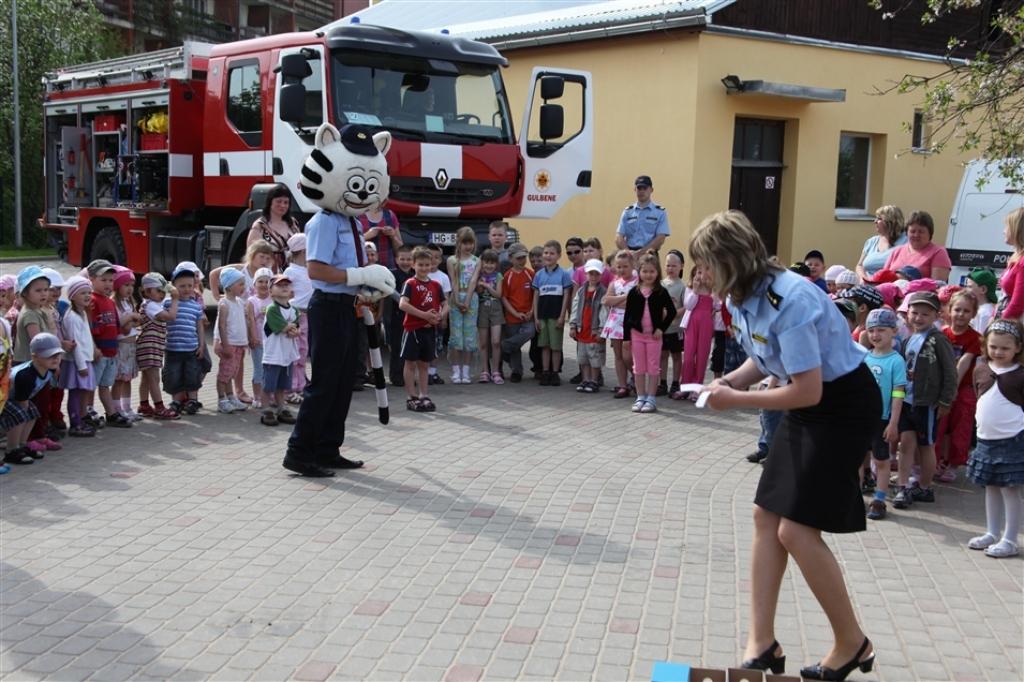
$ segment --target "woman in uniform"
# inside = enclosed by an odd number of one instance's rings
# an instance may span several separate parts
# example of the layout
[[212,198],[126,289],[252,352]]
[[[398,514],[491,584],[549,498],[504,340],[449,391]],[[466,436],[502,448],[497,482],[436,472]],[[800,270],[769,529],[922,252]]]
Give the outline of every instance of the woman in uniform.
[[[841,533],[863,531],[867,523],[857,475],[872,432],[881,418],[881,397],[873,377],[864,362],[864,350],[851,340],[846,322],[832,301],[814,285],[770,260],[762,240],[744,213],[729,210],[706,218],[691,239],[690,250],[694,263],[713,272],[715,293],[728,300],[734,333],[750,357],[741,367],[708,385],[708,405],[715,409],[756,408],[786,412],[773,440],[755,496],[751,578],[752,614],[743,667],[781,673],[785,663],[784,651],[775,639],[774,621],[781,583],[789,557],[793,557],[832,626],[835,644],[820,662],[800,670],[805,679],[842,680],[857,667],[867,673],[873,666],[874,652],[855,615],[839,564],[821,536],[822,531]],[[771,391],[746,391],[766,376],[789,379],[789,384]]]

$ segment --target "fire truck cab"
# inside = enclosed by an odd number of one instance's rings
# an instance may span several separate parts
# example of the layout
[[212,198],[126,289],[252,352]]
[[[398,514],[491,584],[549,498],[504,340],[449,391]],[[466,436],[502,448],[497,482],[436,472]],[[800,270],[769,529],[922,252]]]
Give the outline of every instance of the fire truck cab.
[[456,37],[349,23],[332,25],[316,32],[285,34],[215,46],[192,42],[173,49],[65,69],[46,78],[46,212],[40,224],[58,234],[69,261],[77,265],[102,256],[138,271],[169,271],[179,260],[194,260],[210,267],[237,260],[269,189],[279,182],[291,189],[294,215],[302,222],[317,208],[296,190],[300,171],[320,123],[357,124],[390,131],[394,139],[388,158],[391,181],[389,205],[399,216],[405,242],[454,244],[454,231],[467,224],[483,234],[489,221],[510,216],[548,218],[573,196],[590,191],[593,123],[591,78],[589,73],[561,69],[534,68],[518,143],[500,71],[508,62],[490,45]]

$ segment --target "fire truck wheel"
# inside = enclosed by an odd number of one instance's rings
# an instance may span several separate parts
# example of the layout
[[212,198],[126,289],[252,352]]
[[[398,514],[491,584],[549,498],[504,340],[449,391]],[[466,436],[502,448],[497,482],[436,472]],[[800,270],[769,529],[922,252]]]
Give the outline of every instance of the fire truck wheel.
[[90,250],[89,260],[104,259],[116,264],[124,264],[126,260],[124,241],[117,226],[108,226],[103,228],[97,233]]

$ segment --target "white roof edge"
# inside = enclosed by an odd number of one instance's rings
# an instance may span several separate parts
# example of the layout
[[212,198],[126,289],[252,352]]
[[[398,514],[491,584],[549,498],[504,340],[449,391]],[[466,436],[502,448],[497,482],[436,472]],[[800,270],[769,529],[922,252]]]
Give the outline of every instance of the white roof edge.
[[822,39],[750,29],[709,24],[705,30],[710,33],[723,35],[824,48],[904,58],[921,61],[951,65],[956,64],[966,64],[967,60],[950,58],[945,56],[897,49],[851,43],[827,41]]

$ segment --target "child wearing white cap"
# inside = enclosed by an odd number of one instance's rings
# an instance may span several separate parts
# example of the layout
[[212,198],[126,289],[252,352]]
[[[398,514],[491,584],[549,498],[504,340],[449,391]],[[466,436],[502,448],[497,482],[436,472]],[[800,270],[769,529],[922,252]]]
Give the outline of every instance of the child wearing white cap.
[[302,232],[289,237],[287,244],[289,264],[283,273],[291,280],[293,295],[290,304],[299,311],[299,336],[297,337],[299,358],[292,365],[291,395],[287,398],[289,403],[296,404],[301,403],[301,395],[307,383],[306,372],[306,364],[309,351],[308,344],[308,317],[306,313],[314,290],[308,272],[306,258],[306,235]]
[[216,348],[220,361],[217,374],[218,411],[227,414],[248,409],[248,405],[237,398],[231,385],[244,361],[245,351],[249,344],[249,330],[246,323],[245,304],[242,296],[246,288],[246,281],[241,271],[228,268],[220,272],[220,285],[225,295],[218,303],[217,321],[220,343]]

